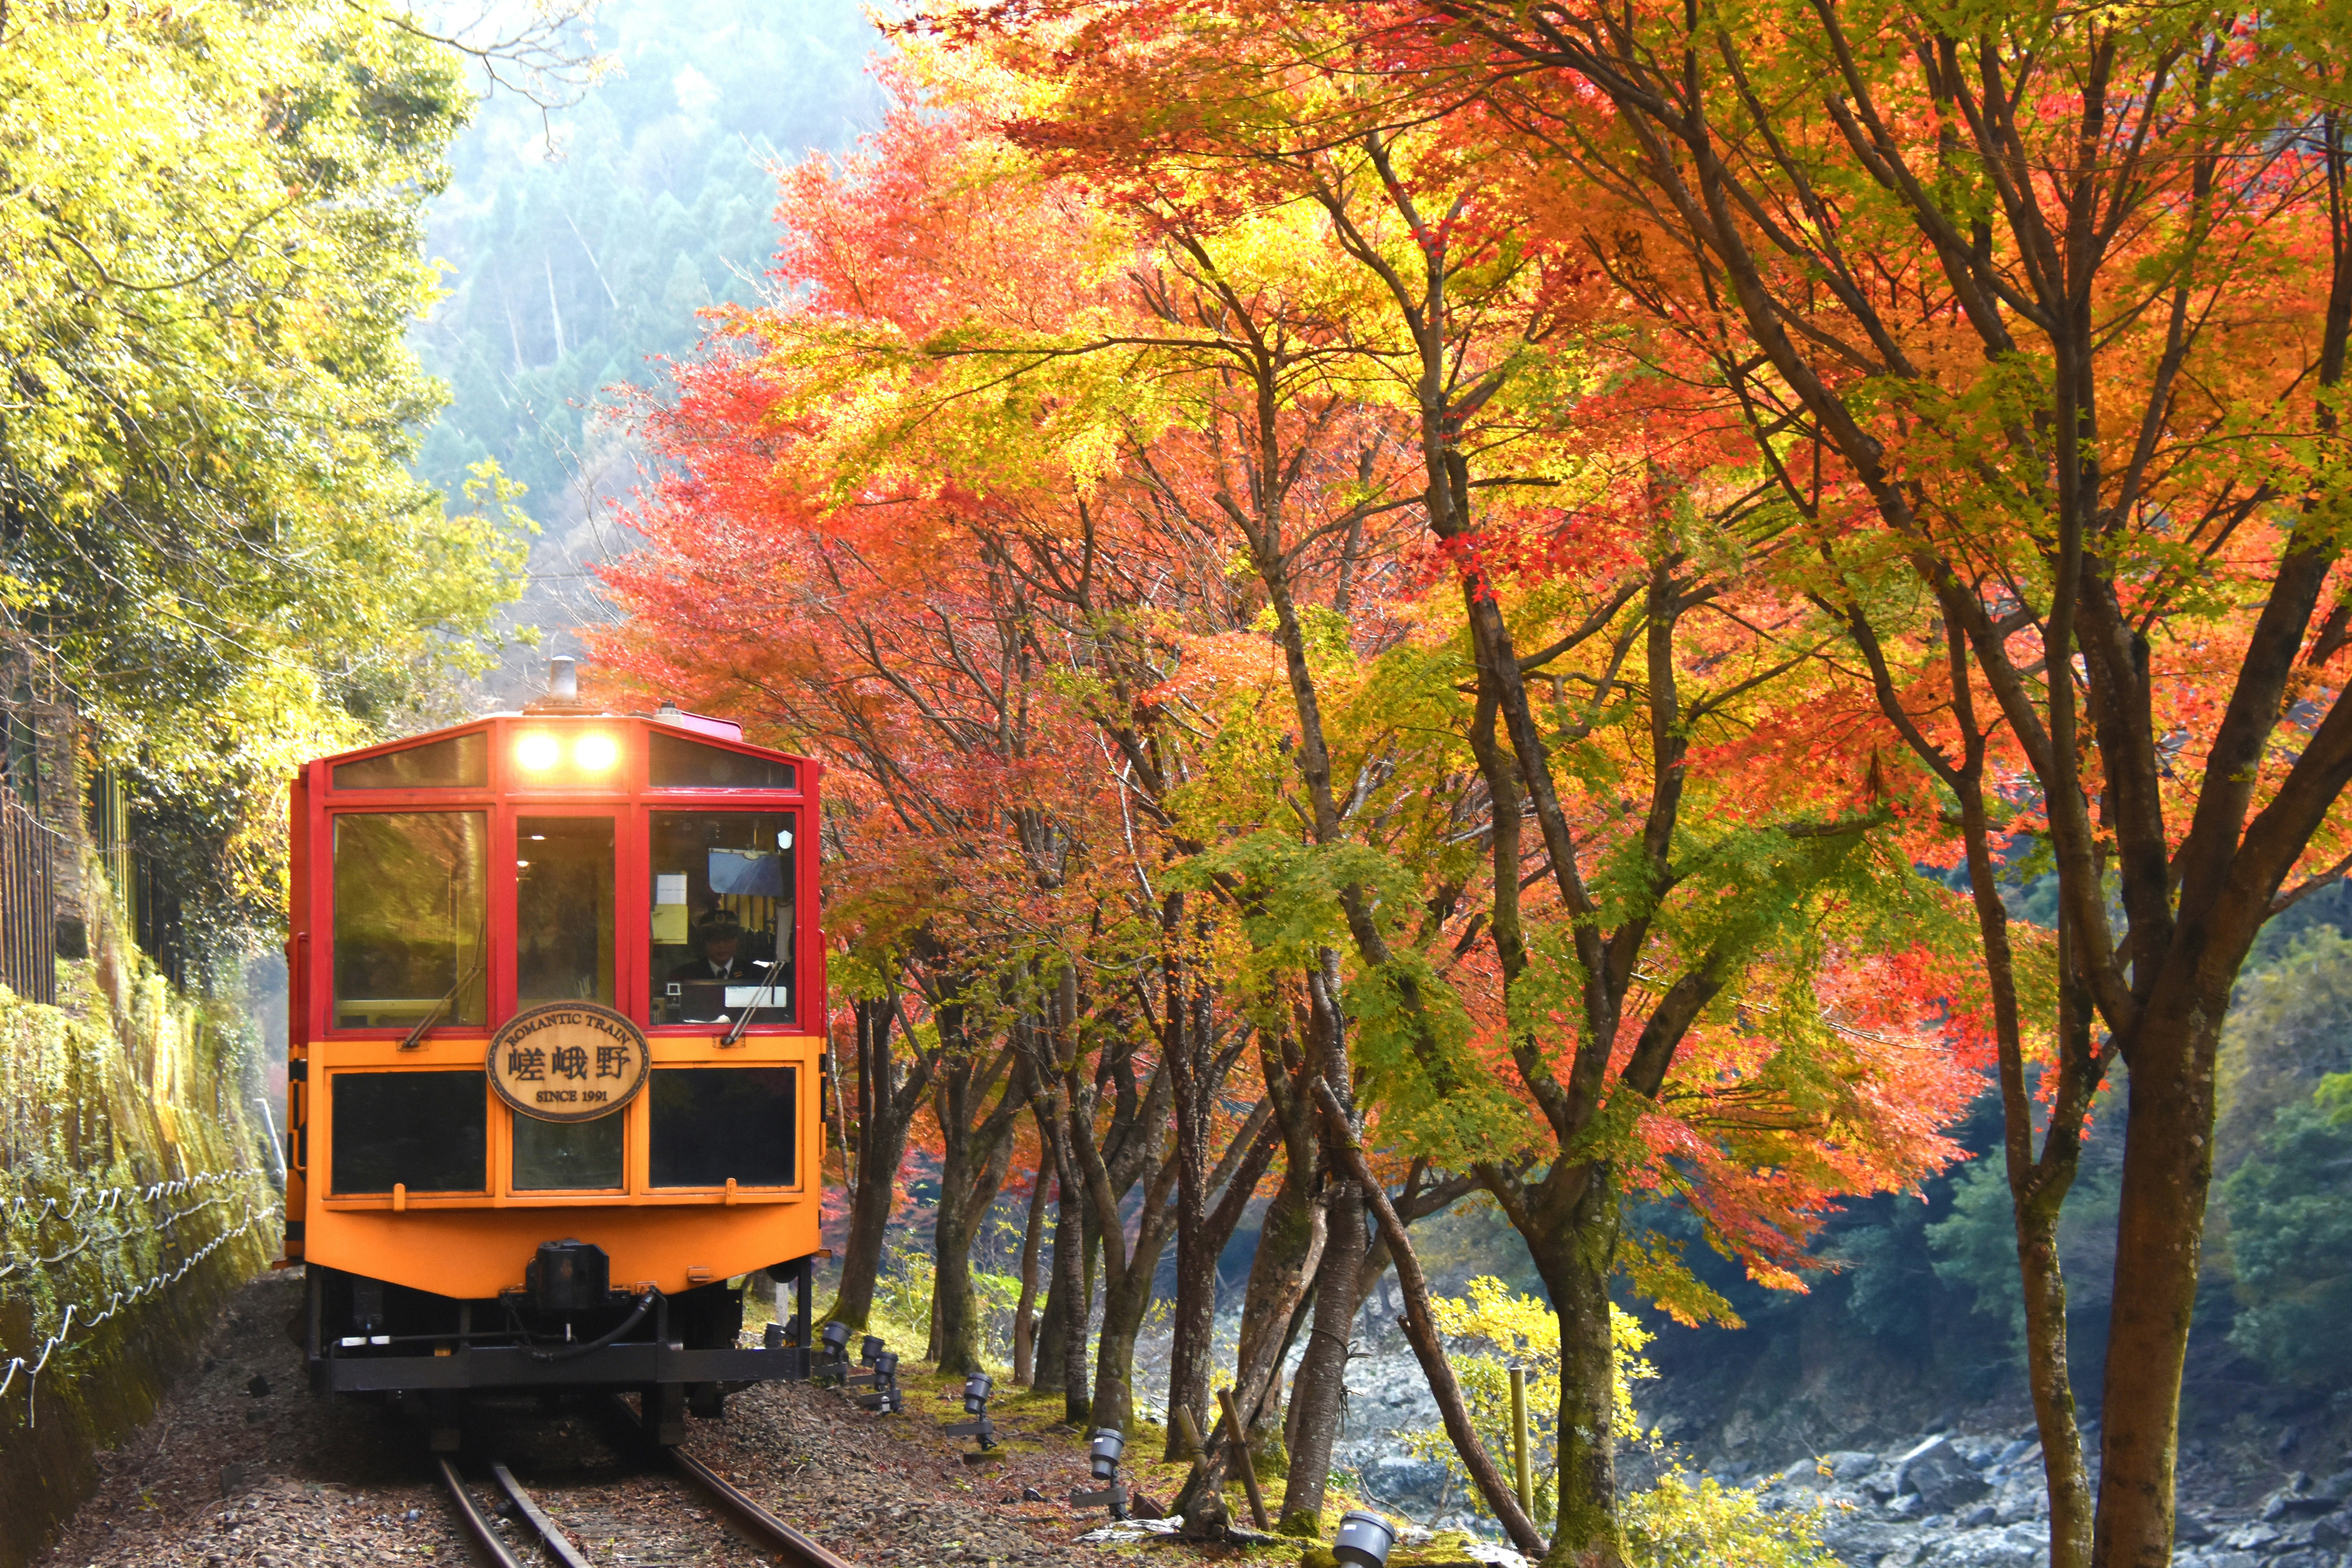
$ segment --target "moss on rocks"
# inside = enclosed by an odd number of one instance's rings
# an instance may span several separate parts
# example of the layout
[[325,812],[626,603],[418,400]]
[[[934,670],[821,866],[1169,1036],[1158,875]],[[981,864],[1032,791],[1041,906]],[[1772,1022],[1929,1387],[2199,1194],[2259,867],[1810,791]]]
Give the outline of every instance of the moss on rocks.
[[[150,1417],[169,1382],[185,1367],[226,1296],[276,1254],[280,1212],[271,1152],[248,1100],[254,1040],[223,1007],[190,1002],[167,984],[107,919],[91,920],[91,959],[58,962],[58,1006],[30,1004],[0,988],[0,1568],[29,1563],[97,1480],[95,1453],[116,1445]],[[94,863],[84,863],[85,886],[103,889]]]

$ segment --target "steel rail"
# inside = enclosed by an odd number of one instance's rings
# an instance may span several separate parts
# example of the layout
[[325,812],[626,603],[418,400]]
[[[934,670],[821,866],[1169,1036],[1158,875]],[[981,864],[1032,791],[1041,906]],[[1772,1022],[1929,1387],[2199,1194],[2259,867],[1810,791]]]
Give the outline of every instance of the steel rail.
[[542,1545],[565,1568],[593,1568],[590,1563],[519,1483],[502,1462],[493,1462],[490,1468],[498,1486],[504,1491],[517,1514],[535,1531]]
[[446,1488],[456,1505],[467,1533],[494,1568],[528,1568],[498,1534],[494,1526],[471,1497],[450,1459],[445,1455],[436,1456],[436,1465]]
[[697,1458],[678,1448],[668,1449],[669,1458],[686,1477],[737,1518],[738,1522],[760,1539],[761,1544],[779,1553],[801,1568],[852,1568],[856,1566],[780,1520]]

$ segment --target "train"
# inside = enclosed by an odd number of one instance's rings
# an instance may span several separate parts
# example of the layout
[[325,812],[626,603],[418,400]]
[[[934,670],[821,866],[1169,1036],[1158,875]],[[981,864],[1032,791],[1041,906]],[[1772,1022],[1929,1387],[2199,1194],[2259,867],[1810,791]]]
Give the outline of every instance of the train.
[[[309,762],[291,782],[285,1258],[306,1279],[298,1332],[313,1389],[418,1407],[439,1451],[457,1447],[468,1401],[486,1393],[634,1391],[647,1434],[668,1445],[742,1384],[810,1373],[811,1269],[820,1249],[826,1009],[816,842],[822,769],[815,760],[747,743],[738,724],[662,704],[653,714],[611,711],[582,700],[570,661],[556,660],[544,696],[509,711]],[[762,1270],[777,1284],[778,1318],[756,1346],[741,1345],[744,1289]]]

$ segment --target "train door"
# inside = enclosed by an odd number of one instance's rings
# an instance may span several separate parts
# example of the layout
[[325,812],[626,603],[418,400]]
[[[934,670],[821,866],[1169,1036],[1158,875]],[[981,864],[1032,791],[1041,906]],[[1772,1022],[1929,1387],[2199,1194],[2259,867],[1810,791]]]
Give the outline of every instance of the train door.
[[[523,806],[511,816],[511,879],[509,905],[513,931],[512,994],[504,1016],[554,1003],[591,1003],[616,1010],[631,1005],[619,911],[621,816],[616,811]],[[619,1192],[626,1185],[628,1111],[624,1108],[589,1121],[558,1121],[511,1114],[509,1189],[512,1193]]]

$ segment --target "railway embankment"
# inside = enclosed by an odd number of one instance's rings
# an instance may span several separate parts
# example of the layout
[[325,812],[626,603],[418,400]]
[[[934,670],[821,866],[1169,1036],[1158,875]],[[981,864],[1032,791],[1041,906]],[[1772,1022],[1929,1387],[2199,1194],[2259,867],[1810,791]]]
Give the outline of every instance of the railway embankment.
[[[312,1397],[284,1323],[301,1300],[298,1279],[276,1273],[247,1284],[213,1322],[197,1363],[173,1385],[153,1419],[99,1462],[103,1479],[41,1563],[43,1568],[340,1568],[349,1564],[464,1563],[474,1560],[438,1479],[422,1427],[384,1405]],[[1076,1538],[1104,1522],[1102,1510],[1073,1508],[1066,1494],[1087,1484],[1083,1440],[1007,1410],[999,1458],[974,1467],[961,1458],[973,1445],[940,1430],[949,1408],[928,1385],[907,1392],[940,1408],[885,1416],[861,1410],[839,1389],[772,1383],[731,1396],[723,1421],[690,1423],[686,1448],[762,1507],[860,1568],[1102,1568],[1123,1559]],[[583,1398],[544,1405],[526,1396],[480,1405],[470,1415],[457,1468],[488,1496],[492,1461],[506,1464],[589,1561],[601,1564],[695,1564],[739,1568],[774,1562],[730,1531],[717,1510]],[[1266,1561],[1297,1562],[1297,1547]]]
[[148,1427],[173,1381],[188,1372],[227,1299],[278,1253],[279,1210],[272,1142],[247,1091],[255,1088],[253,1045],[221,1005],[195,1002],[173,986],[122,933],[97,856],[77,845],[83,956],[57,958],[56,1004],[31,1003],[0,987],[0,1568],[34,1562],[105,1475],[107,1454]]

